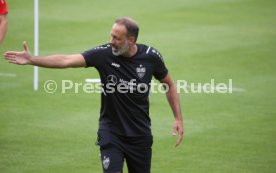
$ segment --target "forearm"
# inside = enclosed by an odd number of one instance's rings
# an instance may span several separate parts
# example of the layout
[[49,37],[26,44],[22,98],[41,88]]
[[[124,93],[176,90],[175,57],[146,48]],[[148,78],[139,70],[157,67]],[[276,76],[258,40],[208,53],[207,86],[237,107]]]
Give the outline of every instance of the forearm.
[[180,104],[179,94],[177,93],[177,89],[172,79],[169,74],[160,81],[163,83],[164,83],[168,86],[168,90],[166,94],[167,98],[168,101],[173,112],[175,119],[175,121],[173,127],[173,135],[176,135],[178,132],[178,138],[176,144],[177,147],[181,142],[183,137],[184,132],[183,129],[183,121]]
[[169,89],[167,93],[166,92],[167,99],[173,112],[175,119],[181,121],[183,120],[181,111],[179,95],[177,92],[177,90],[175,84],[171,84],[171,86],[169,86]]
[[33,65],[48,68],[65,68],[69,67],[69,63],[67,55],[52,55],[48,56],[33,56],[30,58],[29,65]]

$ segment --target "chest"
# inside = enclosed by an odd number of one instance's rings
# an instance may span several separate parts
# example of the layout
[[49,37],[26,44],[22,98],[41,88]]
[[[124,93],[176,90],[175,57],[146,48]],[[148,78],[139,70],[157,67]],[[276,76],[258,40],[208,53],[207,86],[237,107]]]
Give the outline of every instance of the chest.
[[145,57],[137,57],[133,59],[129,60],[128,60],[121,58],[116,58],[112,57],[114,58],[107,58],[103,64],[103,65],[99,71],[100,71],[101,78],[104,83],[106,83],[109,77],[111,76],[116,79],[119,83],[122,82],[129,82],[134,81],[139,84],[140,83],[150,84],[154,70],[154,64],[149,58]]

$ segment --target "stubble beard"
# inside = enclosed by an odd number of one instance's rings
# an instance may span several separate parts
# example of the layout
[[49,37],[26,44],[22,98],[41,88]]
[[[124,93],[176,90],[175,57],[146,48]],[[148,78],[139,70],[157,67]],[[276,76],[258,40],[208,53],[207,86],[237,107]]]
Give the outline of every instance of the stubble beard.
[[126,40],[124,44],[121,48],[115,47],[112,46],[112,51],[113,55],[118,56],[126,54],[129,50],[130,46],[127,40]]

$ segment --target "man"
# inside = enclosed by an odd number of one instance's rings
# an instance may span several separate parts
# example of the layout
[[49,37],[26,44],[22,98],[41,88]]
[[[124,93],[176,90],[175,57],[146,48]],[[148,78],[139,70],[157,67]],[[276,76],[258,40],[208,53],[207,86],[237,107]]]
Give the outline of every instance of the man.
[[[150,171],[152,150],[151,149],[153,143],[149,113],[148,89],[151,82],[152,76],[168,86],[167,98],[172,109],[175,119],[173,127],[173,136],[178,133],[177,146],[181,143],[183,135],[183,125],[179,99],[174,82],[171,78],[160,54],[154,49],[148,46],[136,43],[139,31],[139,27],[133,19],[127,17],[123,17],[116,20],[111,31],[111,42],[106,44],[84,52],[82,54],[64,55],[54,55],[42,57],[32,57],[25,42],[23,43],[24,51],[20,52],[14,51],[5,52],[4,57],[11,63],[22,65],[27,64],[50,68],[85,67],[95,67],[98,71],[100,75],[102,84],[101,105],[101,110],[99,122],[98,139],[98,144],[100,147],[103,170],[106,173],[122,173],[124,159],[126,161],[129,173],[149,173]],[[128,92],[119,92],[123,83],[125,89],[129,89]]]
[[0,45],[1,45],[4,39],[5,35],[7,31],[8,21],[7,17],[8,11],[7,5],[5,0],[0,0]]

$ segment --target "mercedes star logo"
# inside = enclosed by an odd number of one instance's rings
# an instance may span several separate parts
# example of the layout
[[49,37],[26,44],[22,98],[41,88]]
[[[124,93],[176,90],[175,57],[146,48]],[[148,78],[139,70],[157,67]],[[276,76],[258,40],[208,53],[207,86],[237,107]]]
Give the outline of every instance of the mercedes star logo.
[[116,76],[112,75],[108,75],[107,78],[107,82],[109,83],[116,84],[117,83],[117,79]]

